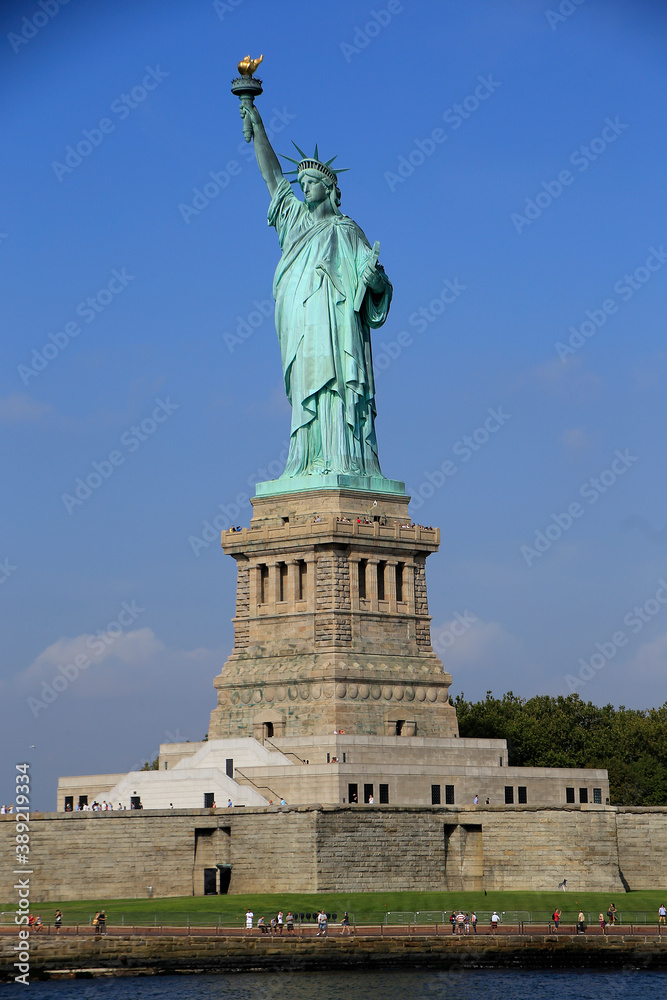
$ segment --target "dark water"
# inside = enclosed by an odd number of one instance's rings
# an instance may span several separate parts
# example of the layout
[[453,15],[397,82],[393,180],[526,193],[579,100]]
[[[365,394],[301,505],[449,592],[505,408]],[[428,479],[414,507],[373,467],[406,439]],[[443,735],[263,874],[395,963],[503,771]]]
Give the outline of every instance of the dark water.
[[375,972],[307,973],[216,975],[177,977],[134,977],[30,984],[28,993],[20,983],[0,988],[2,996],[26,995],[32,1000],[284,1000],[412,1000],[656,1000],[667,995],[667,972],[600,972],[583,970],[575,972],[471,971],[435,973],[419,972]]

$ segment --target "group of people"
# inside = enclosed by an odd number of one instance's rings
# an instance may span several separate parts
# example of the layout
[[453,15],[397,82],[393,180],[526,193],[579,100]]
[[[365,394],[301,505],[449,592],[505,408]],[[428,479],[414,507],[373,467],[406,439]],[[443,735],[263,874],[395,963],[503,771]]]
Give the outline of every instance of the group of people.
[[[39,913],[35,916],[31,912],[28,917],[28,928],[36,933],[42,931],[44,926],[41,916]],[[56,909],[54,920],[54,925],[56,932],[60,931],[62,924],[63,917],[61,909]]]
[[[127,809],[128,807],[119,802],[115,807],[112,802],[103,801],[101,802],[95,801],[91,804],[78,802],[75,807],[69,804],[65,806],[65,811],[113,811],[114,809],[122,811]],[[137,805],[131,804],[129,808],[132,809],[138,808],[140,809],[144,807],[140,803]],[[7,812],[11,811],[11,807],[7,807]]]
[[[285,914],[280,910],[276,915],[271,917],[267,924],[264,915],[260,915],[257,921],[256,927],[262,934],[277,935],[282,935],[285,928],[287,935],[294,933],[295,918],[290,910]],[[318,931],[316,936],[327,936],[329,915],[321,908],[317,915]],[[350,934],[350,922],[347,910],[342,917],[340,934]],[[254,913],[249,907],[245,915],[245,930],[252,930],[254,925]]]
[[102,934],[106,934],[106,914],[104,910],[96,911],[92,921],[92,925],[95,931],[95,936],[101,936]]
[[[477,916],[474,910],[471,914],[467,912],[452,910],[449,919],[451,927],[452,933],[466,934],[470,932],[472,926],[473,933],[477,934]],[[495,911],[492,920],[492,927],[495,931],[499,918]],[[495,918],[495,927],[493,922]]]

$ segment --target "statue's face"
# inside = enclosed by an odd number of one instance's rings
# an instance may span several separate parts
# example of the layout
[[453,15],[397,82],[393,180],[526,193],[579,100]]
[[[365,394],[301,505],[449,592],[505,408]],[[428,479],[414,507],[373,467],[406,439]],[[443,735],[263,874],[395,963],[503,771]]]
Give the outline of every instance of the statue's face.
[[304,173],[301,177],[299,182],[303,192],[306,203],[310,206],[315,206],[326,200],[328,196],[328,191],[326,186],[316,175],[308,173]]

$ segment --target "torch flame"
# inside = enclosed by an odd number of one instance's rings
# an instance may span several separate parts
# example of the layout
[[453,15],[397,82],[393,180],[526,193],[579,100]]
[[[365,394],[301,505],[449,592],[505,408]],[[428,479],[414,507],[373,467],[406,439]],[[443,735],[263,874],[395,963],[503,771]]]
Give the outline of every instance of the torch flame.
[[238,63],[238,70],[241,76],[252,76],[252,75],[263,60],[263,55],[256,59],[253,59],[248,55]]

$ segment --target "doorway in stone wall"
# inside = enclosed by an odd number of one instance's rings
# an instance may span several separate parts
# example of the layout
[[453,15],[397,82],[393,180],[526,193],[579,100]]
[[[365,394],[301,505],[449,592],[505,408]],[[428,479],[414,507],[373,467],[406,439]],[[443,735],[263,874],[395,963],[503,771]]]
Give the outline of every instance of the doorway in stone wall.
[[204,895],[217,895],[217,882],[218,868],[204,868]]

